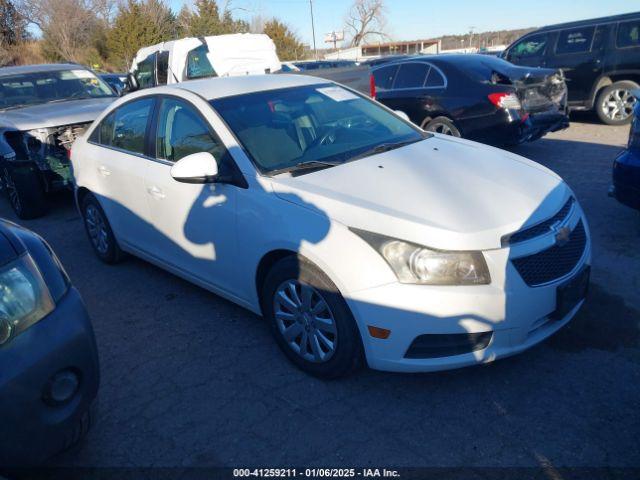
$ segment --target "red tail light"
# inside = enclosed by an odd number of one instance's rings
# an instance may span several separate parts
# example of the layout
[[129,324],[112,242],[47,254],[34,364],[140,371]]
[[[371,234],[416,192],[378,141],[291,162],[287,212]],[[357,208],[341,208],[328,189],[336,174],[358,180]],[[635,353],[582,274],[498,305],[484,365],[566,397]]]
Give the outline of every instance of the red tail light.
[[71,149],[70,147],[67,151],[67,157],[70,161],[71,157]]
[[373,75],[374,74],[370,74],[369,84],[370,88],[370,97],[373,99],[377,98],[376,97],[376,90],[375,79]]
[[521,110],[521,104],[519,99],[515,93],[501,92],[493,93],[488,95],[489,100],[498,108]]

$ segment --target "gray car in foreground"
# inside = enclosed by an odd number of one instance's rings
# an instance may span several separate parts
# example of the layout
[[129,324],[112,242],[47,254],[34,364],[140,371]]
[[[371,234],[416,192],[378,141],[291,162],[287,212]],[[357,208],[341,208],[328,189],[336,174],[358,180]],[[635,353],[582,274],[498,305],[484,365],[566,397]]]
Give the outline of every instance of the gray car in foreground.
[[47,209],[46,195],[50,192],[71,187],[72,181],[69,160],[69,152],[74,141],[117,96],[111,88],[91,71],[82,66],[73,64],[53,64],[0,68],[0,188],[5,191],[13,209],[20,218],[33,218],[43,215]]
[[36,234],[15,224],[0,219],[0,476],[5,468],[36,465],[80,440],[90,425],[90,415],[97,393],[99,381],[99,363],[93,329],[80,294],[71,284],[60,262],[48,244]]

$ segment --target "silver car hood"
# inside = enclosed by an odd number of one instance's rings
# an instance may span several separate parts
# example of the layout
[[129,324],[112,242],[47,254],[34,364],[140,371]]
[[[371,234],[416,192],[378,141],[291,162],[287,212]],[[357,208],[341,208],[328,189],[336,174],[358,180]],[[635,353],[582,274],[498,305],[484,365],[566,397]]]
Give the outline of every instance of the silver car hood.
[[58,102],[35,105],[12,110],[0,111],[0,129],[5,129],[25,131],[41,128],[52,127],[91,122],[109,105],[118,97],[100,98],[62,101]]

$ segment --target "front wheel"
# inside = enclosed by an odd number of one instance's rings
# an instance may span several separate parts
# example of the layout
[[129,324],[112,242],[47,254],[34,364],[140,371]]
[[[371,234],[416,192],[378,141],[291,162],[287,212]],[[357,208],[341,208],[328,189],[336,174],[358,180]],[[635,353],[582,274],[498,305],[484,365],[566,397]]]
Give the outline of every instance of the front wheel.
[[597,97],[595,109],[598,116],[604,124],[617,126],[627,124],[631,122],[636,99],[631,92],[639,87],[635,82],[627,81],[618,81],[604,88]]
[[295,256],[291,256],[279,261],[268,274],[262,290],[261,301],[264,315],[270,323],[275,340],[284,353],[294,364],[307,373],[322,378],[335,378],[347,375],[360,366],[362,358],[362,345],[357,326],[349,308],[333,282],[315,266]]
[[39,217],[45,214],[47,210],[47,204],[45,192],[35,167],[26,167],[14,168],[4,167],[2,170],[2,178],[8,199],[14,211],[19,218],[24,219],[31,219]]
[[445,117],[437,117],[425,123],[423,129],[427,131],[432,132],[453,136],[458,138],[462,136],[459,130],[451,120]]

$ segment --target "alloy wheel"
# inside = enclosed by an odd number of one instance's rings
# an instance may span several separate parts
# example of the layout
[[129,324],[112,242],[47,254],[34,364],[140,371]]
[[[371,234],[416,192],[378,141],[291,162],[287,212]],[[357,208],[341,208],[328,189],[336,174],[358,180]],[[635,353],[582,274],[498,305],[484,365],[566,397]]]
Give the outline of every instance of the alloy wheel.
[[632,115],[636,100],[629,90],[625,89],[614,89],[603,99],[602,108],[605,116],[611,120],[616,121],[624,121]]
[[90,239],[95,248],[100,254],[105,255],[109,248],[109,241],[106,223],[101,212],[95,206],[91,204],[87,206],[85,213],[85,221]]
[[302,283],[296,280],[286,280],[276,290],[273,301],[274,314],[277,326],[285,341],[292,350],[305,360],[315,363],[327,362],[336,352],[338,338],[336,322],[333,314],[328,304],[319,291],[313,287]]
[[5,188],[6,188],[8,197],[11,204],[15,211],[18,212],[21,210],[21,204],[19,196],[14,182],[7,168],[5,168],[3,173]]

